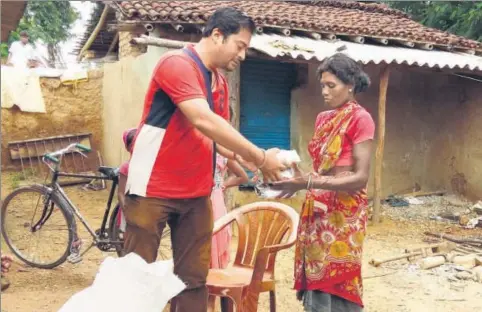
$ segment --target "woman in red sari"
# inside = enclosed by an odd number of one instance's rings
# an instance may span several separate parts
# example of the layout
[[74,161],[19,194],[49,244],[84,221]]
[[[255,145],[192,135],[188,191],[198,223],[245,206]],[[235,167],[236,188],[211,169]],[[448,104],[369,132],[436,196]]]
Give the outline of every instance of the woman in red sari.
[[324,61],[318,69],[318,78],[321,84],[324,101],[332,109],[320,113],[316,120],[314,135],[308,147],[313,163],[313,172],[305,175],[295,168],[296,174],[293,179],[273,183],[273,188],[283,191],[282,197],[288,197],[300,190],[307,189],[307,195],[301,211],[295,258],[295,287],[298,299],[302,300],[306,312],[363,311],[362,295],[361,262],[363,243],[366,231],[367,213],[367,202],[366,187],[369,175],[375,124],[369,113],[355,101],[355,95],[366,90],[370,83],[369,78],[355,61],[343,54],[339,53]]

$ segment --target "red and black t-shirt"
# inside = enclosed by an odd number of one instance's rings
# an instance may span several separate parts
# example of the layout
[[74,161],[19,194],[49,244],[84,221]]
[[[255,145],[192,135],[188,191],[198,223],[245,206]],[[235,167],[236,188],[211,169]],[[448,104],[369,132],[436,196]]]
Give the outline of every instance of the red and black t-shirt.
[[[126,189],[129,193],[141,196],[174,199],[193,198],[210,195],[213,184],[213,141],[194,128],[178,107],[177,103],[196,98],[208,98],[202,71],[193,59],[184,51],[180,50],[167,53],[161,57],[155,69],[146,94],[142,119],[135,138],[131,158],[129,164],[129,171]],[[214,112],[229,121],[229,102],[227,82],[224,76],[217,72],[212,72],[213,85],[212,89]],[[196,53],[192,45],[187,47],[191,52]]]

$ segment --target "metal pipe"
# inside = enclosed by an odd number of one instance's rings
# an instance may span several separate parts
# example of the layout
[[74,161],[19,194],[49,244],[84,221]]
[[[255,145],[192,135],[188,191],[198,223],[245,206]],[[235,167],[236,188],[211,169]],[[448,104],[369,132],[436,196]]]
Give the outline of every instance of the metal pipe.
[[154,26],[153,25],[148,23],[149,24],[144,24],[144,28],[149,32],[152,32],[154,30]]

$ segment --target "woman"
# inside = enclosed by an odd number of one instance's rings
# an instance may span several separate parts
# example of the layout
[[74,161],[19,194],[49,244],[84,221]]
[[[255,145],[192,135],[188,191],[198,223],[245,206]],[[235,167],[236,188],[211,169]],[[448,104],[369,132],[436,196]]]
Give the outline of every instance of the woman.
[[[238,160],[250,169],[250,164],[243,162],[240,158],[228,151],[226,151],[224,156],[219,153],[216,156],[216,169],[214,177],[214,186],[211,194],[211,198],[213,210],[213,219],[216,221],[227,213],[224,196],[224,191],[229,188],[238,186],[249,181],[248,175],[238,161]],[[227,267],[230,259],[230,253],[229,248],[231,240],[231,231],[230,227],[227,227],[222,230],[213,236],[212,240],[211,255],[211,268],[218,269],[223,269]],[[229,110],[231,123],[233,122],[234,114],[232,107],[230,105]],[[225,181],[226,172],[230,172],[228,176]]]
[[[224,193],[225,189],[241,185],[242,184],[248,182],[249,178],[243,168],[239,165],[237,161],[229,159],[217,154],[216,168],[214,180],[215,184],[211,193],[211,197],[213,212],[213,219],[216,220],[223,216],[228,212],[225,204]],[[230,252],[229,248],[231,240],[231,231],[229,227],[227,227],[222,230],[213,236],[212,240],[211,257],[211,268],[220,269],[226,268],[230,259]],[[227,170],[229,173],[228,177],[224,180]]]
[[[125,188],[127,180],[129,161],[125,161],[119,168],[119,174],[118,197],[118,201],[122,209],[125,204]],[[122,136],[124,144],[126,150],[130,153],[133,147],[131,146],[137,130],[137,128],[132,128],[125,131]],[[119,221],[122,218],[118,218]]]
[[355,101],[355,95],[366,90],[370,83],[369,78],[352,58],[339,53],[324,61],[318,69],[318,78],[321,84],[324,101],[332,110],[321,112],[316,119],[314,135],[308,147],[309,153],[313,161],[314,172],[305,175],[295,168],[296,175],[293,179],[273,183],[273,189],[283,190],[282,197],[290,196],[300,190],[308,190],[301,212],[295,258],[295,287],[298,299],[303,301],[305,311],[342,311],[347,312],[363,310],[362,296],[361,262],[363,241],[366,232],[367,210],[366,186],[369,175],[375,124],[369,113]]

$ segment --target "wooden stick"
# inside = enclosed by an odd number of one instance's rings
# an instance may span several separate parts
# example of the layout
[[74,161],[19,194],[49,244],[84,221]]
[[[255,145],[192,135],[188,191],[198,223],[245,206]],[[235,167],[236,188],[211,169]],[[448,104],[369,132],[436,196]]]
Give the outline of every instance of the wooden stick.
[[375,259],[370,260],[369,264],[373,265],[373,266],[377,267],[384,263],[395,261],[403,259],[407,259],[408,261],[408,258],[416,256],[421,256],[422,254],[422,252],[420,251],[418,252],[407,253],[383,259],[379,259],[373,258]]
[[380,90],[378,108],[378,131],[377,146],[375,158],[375,181],[374,202],[373,221],[375,224],[380,222],[381,206],[382,178],[383,157],[385,137],[385,126],[386,104],[386,99],[388,86],[389,76],[389,67],[385,65],[382,69],[380,77]]
[[404,194],[401,196],[408,197],[415,197],[434,196],[441,196],[445,195],[446,191],[442,191],[443,190],[439,191],[423,192],[421,191]]
[[365,276],[361,277],[365,280],[366,279],[368,279],[382,277],[384,276],[396,274],[398,271],[396,270],[391,272],[379,274],[373,275]]
[[435,237],[448,240],[449,241],[450,241],[461,244],[475,244],[482,245],[482,240],[478,239],[466,239],[450,235],[441,233],[439,234],[428,232],[424,232],[424,235]]

